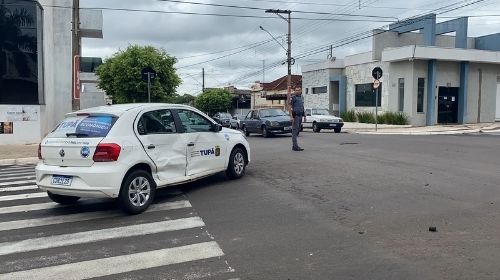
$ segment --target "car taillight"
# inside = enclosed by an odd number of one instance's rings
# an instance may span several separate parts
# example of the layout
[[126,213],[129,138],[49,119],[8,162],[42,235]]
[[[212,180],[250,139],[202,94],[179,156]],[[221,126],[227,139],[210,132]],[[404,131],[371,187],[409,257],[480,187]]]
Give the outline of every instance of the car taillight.
[[42,159],[41,146],[41,142],[38,147],[38,159],[42,160],[43,158]]
[[97,146],[94,154],[93,159],[96,162],[106,162],[117,161],[118,158],[120,154],[121,148],[118,144],[110,143],[102,143]]

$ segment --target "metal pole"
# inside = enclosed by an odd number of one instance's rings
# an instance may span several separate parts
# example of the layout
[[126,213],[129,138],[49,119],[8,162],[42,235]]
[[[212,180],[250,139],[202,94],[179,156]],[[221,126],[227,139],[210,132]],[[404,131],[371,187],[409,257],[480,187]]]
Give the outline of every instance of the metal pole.
[[202,93],[204,92],[205,88],[205,72],[203,67],[202,69]]
[[[79,11],[79,0],[73,0],[72,19],[72,55],[73,71],[79,71],[79,67],[78,69],[75,64],[74,66],[75,61],[74,57],[80,54],[80,37],[79,30],[80,26]],[[75,99],[74,93],[72,91],[72,109],[75,111],[80,109],[80,103],[78,99]],[[73,89],[76,82],[76,73],[73,73],[72,81],[73,83]]]
[[378,91],[379,91],[377,86],[376,91],[376,105],[375,103],[376,108],[375,123],[375,128],[377,132],[378,129]]
[[287,86],[288,90],[287,91],[287,102],[286,107],[291,111],[289,107],[289,103],[291,99],[291,51],[291,14],[289,11],[288,16],[288,44],[287,59],[288,69]]
[[150,90],[150,75],[151,73],[149,72],[147,73],[148,77],[148,103],[151,103]]

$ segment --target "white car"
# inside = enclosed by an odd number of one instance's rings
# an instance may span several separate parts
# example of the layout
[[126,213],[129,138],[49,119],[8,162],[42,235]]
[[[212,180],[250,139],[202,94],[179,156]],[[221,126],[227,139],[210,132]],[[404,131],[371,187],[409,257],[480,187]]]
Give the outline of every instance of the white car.
[[303,128],[311,128],[315,132],[319,132],[323,129],[333,129],[336,133],[340,133],[342,128],[344,124],[342,119],[333,115],[331,115],[327,109],[313,108],[305,108],[307,121],[303,123]]
[[240,127],[240,120],[238,116],[236,115],[235,115],[231,118],[230,123],[230,128],[237,129],[241,128]]
[[134,214],[144,211],[153,201],[156,189],[191,181],[224,171],[231,178],[239,178],[244,175],[246,166],[250,161],[250,147],[243,134],[239,131],[223,128],[205,114],[189,106],[166,104],[124,104],[92,108],[68,114],[66,118],[40,143],[38,155],[40,160],[36,168],[36,182],[39,188],[47,192],[50,198],[57,203],[66,204],[73,204],[81,197],[108,198],[117,198],[125,211]]

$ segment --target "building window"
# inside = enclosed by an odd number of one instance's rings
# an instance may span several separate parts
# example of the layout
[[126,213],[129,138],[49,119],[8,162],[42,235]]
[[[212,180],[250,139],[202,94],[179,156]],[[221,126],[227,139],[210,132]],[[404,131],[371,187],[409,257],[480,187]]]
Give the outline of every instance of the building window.
[[399,95],[398,106],[399,111],[404,111],[404,78],[399,78],[398,81],[398,86],[399,92],[398,90]]
[[39,45],[41,38],[41,10],[36,1],[13,1],[10,3],[0,5],[0,46],[0,104],[39,104],[40,96],[42,93],[39,86],[39,77],[38,66],[41,49]]
[[305,94],[308,94],[309,92],[309,88],[305,88]]
[[417,104],[417,112],[421,113],[425,111],[423,109],[424,105],[424,96],[425,82],[425,78],[418,78]]
[[312,90],[312,94],[318,94],[327,93],[327,86],[322,86],[324,87],[313,87]]
[[[375,93],[376,91],[373,87],[373,83],[368,83],[366,84],[359,84],[355,85],[355,106],[358,107],[375,107],[376,99]],[[380,85],[378,89],[378,107],[382,106],[381,105],[381,101],[382,83],[380,83]]]

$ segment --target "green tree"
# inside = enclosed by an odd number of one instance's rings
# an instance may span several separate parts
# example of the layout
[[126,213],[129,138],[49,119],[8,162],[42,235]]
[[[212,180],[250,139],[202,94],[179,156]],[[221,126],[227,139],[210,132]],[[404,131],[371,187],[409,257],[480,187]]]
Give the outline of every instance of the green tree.
[[208,89],[203,93],[197,97],[196,96],[195,103],[195,107],[204,112],[209,113],[207,114],[212,115],[218,112],[225,112],[231,108],[232,97],[229,91],[222,89]]
[[195,98],[195,96],[188,94],[178,95],[180,94],[174,94],[168,98],[167,101],[168,103],[179,104],[189,105],[193,105]]
[[148,102],[147,82],[144,82],[141,77],[141,71],[146,67],[150,67],[155,70],[157,74],[155,80],[151,84],[151,102],[167,102],[169,97],[174,94],[181,81],[175,70],[174,66],[176,59],[168,54],[162,49],[158,49],[151,46],[144,46],[132,45],[125,50],[119,51],[109,58],[97,69],[96,73],[99,79],[99,87],[106,91],[107,94],[113,96],[113,103],[125,103]]

